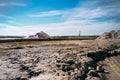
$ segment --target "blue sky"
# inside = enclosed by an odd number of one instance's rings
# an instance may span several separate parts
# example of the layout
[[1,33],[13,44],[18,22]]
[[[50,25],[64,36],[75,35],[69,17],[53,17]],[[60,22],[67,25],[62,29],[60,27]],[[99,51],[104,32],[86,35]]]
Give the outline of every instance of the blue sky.
[[120,6],[120,0],[0,0],[0,35],[12,35],[25,36],[37,33],[38,32],[43,31],[51,35],[61,36],[62,35],[78,35],[79,31],[81,31],[81,34],[84,35],[98,35],[103,33],[104,32],[114,30],[120,30]]

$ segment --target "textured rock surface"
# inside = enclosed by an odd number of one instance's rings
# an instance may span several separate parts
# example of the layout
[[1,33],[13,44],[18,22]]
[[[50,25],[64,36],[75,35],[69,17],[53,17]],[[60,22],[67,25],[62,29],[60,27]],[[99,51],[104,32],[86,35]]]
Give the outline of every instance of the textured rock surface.
[[120,39],[120,30],[114,30],[110,32],[106,32],[99,37],[97,38],[102,40],[107,39]]
[[25,38],[27,38],[38,39],[36,38],[43,39],[50,38],[50,36],[46,33],[42,31],[41,32],[34,34],[36,35],[31,35]]
[[[55,41],[35,42],[15,43],[1,43],[0,47],[1,53],[2,51],[4,52],[5,50],[5,54],[0,58],[0,79],[3,80],[115,80],[119,80],[120,77],[119,76],[120,71],[119,69],[120,65],[119,60],[120,58],[113,58],[116,57],[120,54],[120,46],[118,37],[114,37],[114,39],[108,39],[110,40],[103,38],[105,39],[97,38],[96,40],[80,41],[79,40],[73,41]],[[111,74],[115,74],[116,79],[112,77],[111,78]],[[113,31],[110,33],[114,33],[116,34],[117,33]],[[111,68],[106,68],[106,66],[108,67],[110,66]],[[103,63],[106,65],[104,68]],[[114,65],[114,66],[111,65],[115,64]]]

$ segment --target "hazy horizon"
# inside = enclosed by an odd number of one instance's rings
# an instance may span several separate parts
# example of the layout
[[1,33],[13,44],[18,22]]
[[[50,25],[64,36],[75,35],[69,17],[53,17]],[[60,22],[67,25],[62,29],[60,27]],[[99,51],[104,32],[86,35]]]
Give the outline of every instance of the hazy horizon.
[[79,33],[79,31],[81,31],[81,35],[99,35],[103,33],[103,32],[107,32],[113,30],[120,30],[120,15],[119,17],[120,11],[120,0],[0,0],[0,36],[24,36],[33,35],[38,32],[43,31],[52,36],[59,36],[74,35],[78,35]]

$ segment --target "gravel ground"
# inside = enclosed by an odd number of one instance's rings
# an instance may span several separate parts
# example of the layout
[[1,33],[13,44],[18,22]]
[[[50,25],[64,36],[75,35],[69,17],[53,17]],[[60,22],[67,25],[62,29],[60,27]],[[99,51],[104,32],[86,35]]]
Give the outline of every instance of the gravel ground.
[[[103,67],[102,67],[101,63],[106,57],[106,55],[111,54],[112,54],[112,52],[108,51],[109,45],[104,45],[106,46],[102,47],[94,40],[86,40],[82,41],[78,40],[72,40],[66,41],[68,40],[64,41],[53,41],[33,42],[18,42],[4,43],[0,43],[1,44],[0,46],[1,54],[5,51],[6,52],[2,55],[1,55],[0,62],[0,71],[1,71],[0,75],[0,79],[3,80],[102,80],[107,80],[106,76],[109,72],[110,74],[109,70],[108,70]],[[114,55],[115,52],[113,50],[117,51],[116,50],[116,48],[112,49]],[[117,48],[119,49],[118,45]],[[118,50],[117,54],[119,52]],[[90,56],[92,55],[93,57]]]

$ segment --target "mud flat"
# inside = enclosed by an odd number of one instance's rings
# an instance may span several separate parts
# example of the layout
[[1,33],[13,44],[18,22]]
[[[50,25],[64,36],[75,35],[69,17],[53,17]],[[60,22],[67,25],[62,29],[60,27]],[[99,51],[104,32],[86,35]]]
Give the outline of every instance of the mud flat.
[[[0,43],[0,71],[1,71],[0,75],[0,79],[3,80],[119,80],[120,76],[120,55],[119,57],[120,51],[120,39],[115,37],[114,40],[112,36],[112,38],[106,39],[102,37],[97,38],[99,39],[91,40],[72,40],[52,41],[34,41],[14,42],[4,43]],[[119,33],[113,31],[109,33],[113,33]]]

